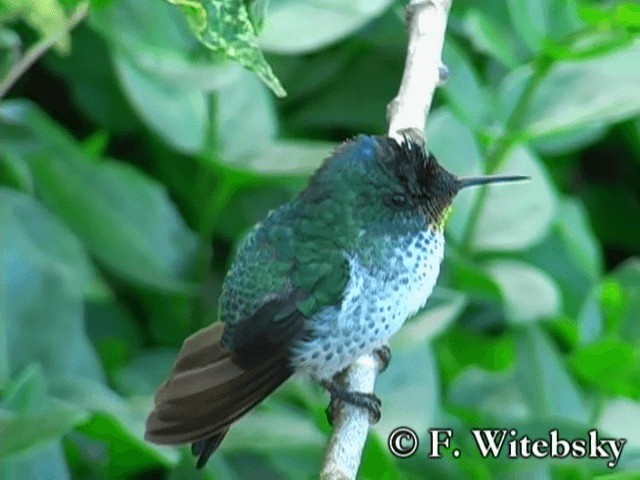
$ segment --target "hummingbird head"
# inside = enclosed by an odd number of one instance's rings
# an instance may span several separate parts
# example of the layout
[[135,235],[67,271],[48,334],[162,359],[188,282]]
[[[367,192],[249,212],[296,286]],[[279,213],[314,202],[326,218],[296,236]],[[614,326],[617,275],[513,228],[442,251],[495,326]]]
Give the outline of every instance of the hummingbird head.
[[403,143],[386,136],[360,136],[346,142],[333,153],[311,179],[308,186],[301,194],[301,200],[306,203],[324,205],[328,202],[340,205],[340,212],[346,212],[343,217],[331,217],[340,222],[354,221],[360,228],[373,229],[386,233],[405,233],[431,228],[442,229],[455,195],[462,189],[474,185],[521,180],[528,178],[523,176],[489,176],[462,178],[455,176],[439,164],[433,155],[425,152],[422,136],[416,131],[405,131]]
[[407,210],[425,219],[427,224],[439,229],[443,228],[454,198],[464,188],[477,185],[525,180],[530,177],[518,175],[501,176],[495,175],[472,177],[458,177],[440,165],[434,155],[425,151],[422,135],[418,131],[410,130],[403,133],[404,142],[399,142],[389,137],[384,137],[379,141],[383,151],[386,143],[386,152],[381,152],[376,157],[381,169],[387,175],[389,182],[386,187],[393,189],[393,193],[387,193],[384,201],[388,208],[399,211]]

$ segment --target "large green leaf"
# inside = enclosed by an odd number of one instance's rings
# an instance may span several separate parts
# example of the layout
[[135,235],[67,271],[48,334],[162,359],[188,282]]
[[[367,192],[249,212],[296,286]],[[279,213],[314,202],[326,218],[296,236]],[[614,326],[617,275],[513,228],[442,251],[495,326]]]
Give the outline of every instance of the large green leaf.
[[626,441],[625,447],[618,464],[615,469],[619,471],[619,476],[605,476],[596,478],[603,480],[625,480],[624,474],[628,473],[626,479],[631,480],[638,477],[638,462],[640,459],[640,433],[637,426],[640,421],[640,402],[622,398],[610,398],[605,402],[598,421],[596,425],[601,435],[610,438],[624,438]]
[[20,59],[21,51],[21,40],[17,33],[7,28],[0,27],[0,78],[4,78],[14,64]]
[[586,211],[582,205],[577,201],[568,199],[564,201],[559,205],[558,217],[558,230],[559,234],[567,246],[567,251],[568,255],[574,263],[588,275],[592,278],[596,278],[601,274],[603,261],[600,248],[590,226]]
[[[379,50],[354,48],[347,45],[337,53],[339,65],[335,66],[329,57],[326,62],[330,81],[322,81],[327,68],[322,68],[322,64],[315,66],[319,78],[316,82],[321,83],[322,87],[302,97],[298,102],[294,102],[284,120],[286,125],[303,134],[320,131],[330,138],[332,133],[345,131],[348,133],[340,133],[340,140],[346,136],[359,133],[383,133],[387,128],[384,113],[388,102],[397,94],[399,77],[403,67],[404,60],[402,56]],[[372,75],[372,72],[390,72],[383,75]]]
[[104,8],[94,9],[91,18],[91,26],[103,36],[112,54],[123,55],[147,76],[183,89],[202,92],[216,90],[234,81],[241,68],[214,55],[192,36],[188,24],[176,8],[162,1],[142,2],[135,0],[119,0]]
[[391,0],[327,0],[320,2],[312,0],[271,0],[267,15],[267,20],[259,38],[259,43],[261,47],[270,52],[284,53],[301,53],[317,50],[341,39],[358,29],[372,19],[381,14],[391,4]]
[[277,96],[286,96],[285,91],[265,59],[257,44],[256,29],[252,22],[244,0],[166,0],[180,7],[188,21],[192,30],[199,40],[207,47],[224,55],[256,73],[273,91]]
[[507,4],[513,27],[518,33],[524,42],[533,53],[537,53],[549,39],[556,39],[567,36],[581,26],[577,10],[577,0],[508,0]]
[[145,441],[143,437],[145,420],[152,407],[152,398],[147,396],[135,397],[125,400],[100,382],[76,378],[64,378],[51,383],[51,393],[58,398],[83,408],[93,414],[90,421],[77,428],[88,436],[106,443],[111,461],[108,466],[109,478],[118,477],[159,464],[167,466],[175,464],[178,458],[178,452],[173,448],[156,446]]
[[485,264],[485,268],[492,277],[502,292],[506,316],[508,320],[517,323],[524,323],[554,316],[559,312],[561,305],[561,300],[557,286],[545,273],[530,265],[520,261],[506,260],[494,260]]
[[225,162],[242,164],[260,156],[265,149],[269,148],[277,132],[277,121],[275,107],[272,100],[263,84],[252,75],[246,72],[241,72],[236,81],[223,88],[217,92],[215,106],[212,112],[212,121],[217,131],[216,141],[218,148],[218,155]]
[[516,339],[517,371],[517,385],[522,392],[532,415],[536,417],[540,416],[560,418],[580,422],[589,419],[592,408],[584,399],[582,394],[566,369],[557,351],[544,333],[537,328],[531,327],[518,332]]
[[574,352],[571,358],[571,365],[580,379],[594,388],[612,396],[622,395],[636,399],[640,399],[640,350],[634,351],[633,347],[623,340],[605,339],[585,346]]
[[129,134],[139,131],[140,125],[133,110],[130,106],[116,78],[110,59],[108,44],[96,33],[85,25],[80,25],[74,32],[74,47],[71,53],[64,57],[49,55],[45,57],[44,62],[56,75],[62,77],[75,102],[85,115],[99,125],[105,127],[113,135],[124,133]]
[[529,175],[532,179],[525,183],[487,186],[487,194],[480,208],[480,213],[476,221],[471,240],[471,247],[475,250],[519,250],[533,245],[544,237],[556,216],[556,198],[551,182],[539,160],[526,148],[519,146],[510,151],[499,173]]
[[56,42],[55,46],[58,51],[62,53],[68,52],[70,48],[70,38],[67,32],[67,19],[64,9],[57,0],[3,0],[4,4],[0,13],[4,16],[21,18],[34,29],[43,37],[54,37],[60,35],[60,39]]
[[99,379],[102,375],[98,360],[84,333],[83,320],[83,294],[90,277],[90,267],[85,253],[78,239],[56,218],[30,197],[0,186],[0,251],[4,253],[0,258],[0,379],[5,379],[33,362],[38,362],[48,376],[76,375]]
[[158,288],[183,290],[188,288],[186,272],[190,269],[197,241],[179,215],[163,187],[126,164],[113,161],[97,163],[88,159],[79,147],[58,127],[35,107],[25,102],[5,102],[0,109],[0,148],[27,161],[34,176],[38,195],[48,207],[62,218],[84,243],[89,251],[116,273],[133,281]]
[[314,423],[311,416],[304,412],[297,411],[291,408],[275,402],[267,402],[264,408],[252,411],[232,428],[222,448],[225,453],[250,450],[268,454],[300,451],[321,448],[325,441],[325,436]]
[[[0,436],[3,440],[0,444],[0,463],[4,458],[36,448],[61,437],[75,426],[87,420],[88,416],[84,410],[67,403],[50,398],[46,394],[46,382],[41,368],[37,364],[26,368],[15,381],[0,404]],[[8,409],[1,407],[3,403]]]
[[596,239],[589,225],[583,207],[576,201],[565,199],[558,204],[558,216],[554,225],[548,235],[539,243],[522,254],[522,259],[526,260],[550,276],[561,289],[563,301],[563,313],[572,316],[577,316],[583,307],[584,301],[587,296],[599,279],[602,272],[602,255]]
[[[640,71],[635,67],[640,61],[640,45],[635,44],[608,54],[581,61],[564,62],[555,65],[540,83],[530,102],[530,106],[523,119],[522,128],[527,135],[534,137],[594,124],[619,122],[624,119],[632,117],[640,113],[640,99],[637,94],[637,86],[640,82]],[[603,86],[616,86],[609,89]]]
[[[640,316],[640,259],[634,257],[627,261],[614,271],[613,277],[618,283],[621,289],[620,293],[614,291],[614,299],[609,299],[610,305],[605,305],[607,298],[603,297],[603,307],[611,312],[614,309],[619,311],[615,313],[620,317],[615,320],[615,329],[625,341],[632,343],[636,348],[640,348],[640,322],[637,321]],[[613,305],[613,300],[619,305]],[[614,323],[610,321],[607,323]]]
[[[477,72],[465,52],[454,41],[447,41],[444,46],[443,53],[443,61],[448,67],[452,73],[441,89],[447,97],[451,107],[454,111],[458,112],[466,123],[471,125],[476,129],[484,130],[492,121],[490,98],[480,80]],[[427,124],[428,129],[431,120]]]
[[466,33],[470,38],[477,49],[485,52],[492,56],[509,68],[516,68],[521,62],[521,54],[518,50],[519,45],[513,31],[492,17],[477,9],[470,9],[465,16],[464,21],[464,29]]
[[447,382],[453,379],[459,374],[473,366],[492,372],[504,371],[513,364],[515,357],[515,347],[512,335],[503,335],[499,337],[494,337],[474,332],[467,329],[454,327],[437,339],[436,348],[440,362],[443,379]]
[[148,126],[170,145],[181,151],[191,153],[197,153],[204,147],[206,130],[208,126],[207,111],[207,97],[201,92],[193,89],[189,86],[177,86],[162,79],[140,70],[124,56],[115,56],[113,60],[115,69],[123,89],[126,93],[133,107]]
[[31,479],[64,480],[72,480],[71,473],[67,464],[63,448],[59,441],[52,441],[42,445],[42,448],[36,449],[17,456],[12,457],[0,462],[0,479],[9,480],[26,478]]

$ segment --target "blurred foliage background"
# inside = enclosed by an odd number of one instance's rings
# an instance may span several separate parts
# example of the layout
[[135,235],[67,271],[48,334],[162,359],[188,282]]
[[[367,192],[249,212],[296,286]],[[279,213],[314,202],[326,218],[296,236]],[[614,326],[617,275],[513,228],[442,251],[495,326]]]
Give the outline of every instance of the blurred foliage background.
[[[0,479],[268,479],[317,477],[329,428],[324,417],[327,396],[307,379],[294,379],[236,425],[204,471],[196,473],[187,448],[159,448],[142,441],[143,426],[153,395],[186,335],[215,320],[220,285],[240,236],[270,210],[291,198],[332,148],[355,133],[386,133],[385,106],[398,89],[405,56],[404,0],[251,0],[217,1],[95,0],[88,6],[73,0],[0,0],[0,90],[19,78],[0,103]],[[506,172],[530,174],[533,181],[516,187],[466,191],[457,198],[447,230],[447,251],[438,285],[426,307],[394,338],[392,363],[377,383],[384,414],[369,436],[360,473],[362,479],[628,479],[640,477],[640,49],[640,10],[636,2],[593,2],[570,0],[453,0],[444,55],[451,77],[437,94],[427,126],[427,144],[445,166],[459,174]],[[603,435],[628,438],[621,461],[613,472],[600,460],[534,460],[480,459],[467,432],[471,427],[515,427],[520,433],[544,437],[552,427],[571,439],[595,427]],[[385,448],[388,431],[399,425],[413,426],[424,441],[417,455],[407,460],[394,459]],[[427,460],[427,428],[452,427],[463,457]],[[20,66],[46,52],[25,74]],[[216,4],[226,14],[215,17]]]

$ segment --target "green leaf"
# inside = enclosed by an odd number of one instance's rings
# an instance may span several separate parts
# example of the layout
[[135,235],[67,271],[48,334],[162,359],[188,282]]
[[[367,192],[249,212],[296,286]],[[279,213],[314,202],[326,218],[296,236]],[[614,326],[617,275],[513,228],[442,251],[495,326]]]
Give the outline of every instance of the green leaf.
[[48,376],[65,375],[76,375],[100,379],[102,375],[98,360],[85,336],[83,325],[83,292],[90,276],[90,267],[85,253],[76,237],[57,219],[31,198],[23,194],[4,188],[0,189],[0,249],[4,253],[0,262],[0,380],[34,362],[39,362]]
[[85,421],[87,416],[84,410],[52,398],[48,396],[46,382],[42,369],[36,364],[32,364],[21,371],[5,392],[0,404],[0,444],[0,478],[69,478],[69,474],[59,440],[65,434],[73,427]]
[[581,268],[590,278],[598,278],[603,269],[603,262],[601,250],[597,240],[589,224],[587,213],[581,203],[575,200],[567,199],[560,203],[558,207],[558,228],[559,234],[567,246],[567,252],[574,264]]
[[457,375],[473,366],[492,372],[505,371],[515,362],[515,346],[513,337],[509,335],[503,335],[495,337],[478,333],[461,328],[453,327],[436,341],[436,349],[444,380],[449,381],[455,379]]
[[593,57],[607,54],[633,43],[633,36],[624,31],[617,30],[584,30],[578,35],[573,35],[572,41],[550,41],[545,44],[544,52],[551,58],[557,60],[583,60]]
[[553,133],[532,139],[530,144],[534,150],[545,156],[556,156],[580,150],[602,139],[607,132],[607,124],[597,122],[586,126],[582,126],[569,130]]
[[113,60],[116,73],[124,90],[131,102],[133,107],[149,127],[170,145],[178,150],[188,153],[197,153],[204,147],[205,135],[208,125],[206,96],[201,92],[188,88],[176,86],[159,78],[141,71],[125,57],[116,55]]
[[583,200],[589,212],[593,229],[603,246],[616,248],[632,252],[637,250],[640,243],[640,229],[628,228],[640,215],[640,204],[637,200],[636,190],[633,185],[627,185],[625,179],[621,177],[619,182],[613,184],[602,182],[593,182],[585,185],[582,195]]
[[89,251],[111,270],[132,281],[155,288],[184,291],[190,288],[186,273],[190,269],[197,242],[194,235],[186,226],[162,186],[128,165],[113,161],[97,163],[85,156],[81,149],[69,136],[38,110],[27,102],[4,102],[0,108],[0,142],[2,148],[27,161],[32,171],[39,196],[45,204],[62,218],[81,239]]
[[598,281],[602,272],[602,261],[600,248],[595,237],[587,223],[587,219],[580,204],[572,200],[563,200],[559,205],[558,211],[559,215],[550,233],[539,243],[522,254],[521,258],[531,263],[552,277],[561,289],[563,300],[563,312],[567,315],[574,317],[580,315],[590,315],[587,311],[582,312],[585,299]]
[[448,389],[447,403],[456,407],[462,407],[504,421],[529,415],[527,406],[522,393],[519,389],[514,377],[514,371],[500,372],[491,372],[471,365],[455,378]]
[[[308,93],[292,104],[292,111],[285,119],[286,125],[301,133],[322,131],[327,138],[331,138],[331,132],[347,130],[346,134],[341,133],[342,138],[347,135],[365,132],[381,132],[387,129],[384,113],[387,102],[398,92],[398,80],[403,68],[404,58],[379,51],[367,49],[360,54],[353,54],[350,44],[339,50],[338,66],[329,56],[325,61],[329,68],[322,68],[322,62],[314,66],[321,77],[316,83],[321,83],[321,87]],[[394,75],[372,75],[373,71],[380,71],[397,72],[398,78]],[[328,81],[322,81],[326,71],[330,76]],[[343,78],[348,78],[349,82],[344,82]]]
[[520,55],[517,49],[518,45],[512,31],[488,15],[477,9],[471,9],[465,14],[463,27],[466,33],[471,39],[476,49],[487,53],[495,58],[508,68],[516,68],[521,62]]
[[225,454],[250,450],[267,455],[280,454],[284,452],[302,452],[311,449],[321,449],[326,440],[325,436],[319,429],[307,412],[301,412],[286,405],[272,401],[267,401],[263,407],[252,411],[231,429],[221,449]]
[[[59,438],[77,425],[87,420],[88,416],[85,411],[67,403],[50,398],[46,394],[45,380],[41,369],[37,367],[28,369],[23,375],[28,375],[27,379],[20,379],[16,381],[26,381],[20,386],[40,395],[35,396],[27,394],[30,398],[21,398],[22,403],[28,403],[27,407],[20,405],[20,411],[4,410],[0,407],[0,436],[3,440],[0,444],[0,462],[4,458],[36,448],[43,444]],[[39,382],[40,386],[36,388],[28,383]],[[13,395],[20,395],[20,392],[13,392]]]
[[21,40],[17,33],[12,30],[0,26],[0,78],[4,78],[6,74],[19,59],[21,54]]
[[31,173],[25,164],[18,158],[13,155],[4,155],[0,152],[0,185],[4,185],[28,193],[33,193],[34,188]]
[[446,271],[448,274],[448,282],[453,287],[463,292],[473,300],[497,302],[501,301],[501,294],[497,284],[480,266],[453,252],[447,256],[446,267]]
[[[637,401],[621,398],[613,398],[608,400],[604,406],[597,427],[608,436],[615,438],[625,438],[627,442],[625,454],[629,455],[632,449],[637,455],[640,448],[640,432],[637,427],[640,421],[640,406]],[[625,461],[625,455],[622,455],[621,462]],[[619,463],[618,468],[623,467]]]
[[286,95],[285,91],[268,64],[258,47],[255,28],[251,21],[246,5],[242,0],[166,0],[170,3],[179,6],[187,19],[192,30],[199,40],[207,47],[214,51],[218,51],[257,74],[273,91],[277,96],[282,97]]
[[516,323],[526,323],[554,316],[560,311],[561,303],[561,298],[557,287],[551,279],[542,271],[526,263],[514,260],[495,260],[486,263],[485,268],[497,284],[502,292],[506,316],[509,321]]
[[107,128],[111,134],[131,134],[140,130],[140,125],[121,88],[113,70],[107,43],[96,33],[85,25],[80,25],[74,32],[74,47],[71,53],[65,57],[51,55],[45,56],[44,61],[47,68],[52,70],[55,75],[62,77],[73,98],[81,111],[90,119],[98,124]]
[[89,437],[105,442],[108,448],[109,463],[107,467],[108,478],[119,478],[137,471],[162,465],[168,467],[176,464],[179,457],[178,453],[174,448],[160,447],[145,441],[143,437],[145,420],[152,406],[152,397],[134,397],[126,401],[101,383],[77,378],[65,378],[52,382],[50,390],[52,394],[61,399],[90,411],[93,415],[89,421],[77,429]]
[[582,61],[575,61],[560,63],[552,67],[549,73],[540,83],[535,92],[522,122],[524,132],[531,137],[536,137],[592,124],[613,123],[632,117],[640,112],[640,99],[637,94],[637,86],[640,82],[640,71],[635,67],[640,61],[640,46],[635,44],[609,54]]
[[267,11],[269,0],[244,0],[247,5],[249,16],[252,24],[257,32],[258,32],[262,29]]
[[586,21],[598,27],[620,27],[635,31],[640,30],[640,9],[635,1],[619,1],[612,4],[607,4],[601,5],[594,3],[584,3],[579,5],[579,15]]
[[537,53],[547,39],[561,38],[578,29],[581,25],[577,10],[577,0],[507,0],[508,10],[514,28],[532,52]]
[[[216,95],[216,103],[212,113],[213,118],[212,122],[215,126],[218,134],[215,140],[219,157],[225,162],[240,166],[261,156],[265,150],[270,147],[277,132],[277,119],[273,100],[262,83],[253,75],[247,72],[241,72],[236,81],[219,90]],[[263,168],[268,166],[264,163]]]
[[371,0],[364,2],[356,0],[331,0],[320,2],[312,0],[272,0],[268,10],[268,19],[259,38],[259,45],[267,51],[285,54],[298,54],[318,50],[347,36],[360,28],[374,18],[383,13],[392,2],[388,0]]
[[[264,146],[260,151],[241,159],[233,163],[233,168],[245,170],[265,176],[287,176],[292,175],[306,178],[312,174],[332,152],[336,147],[336,143],[314,140],[290,140],[286,139],[273,142]],[[246,148],[253,150],[252,146]]]
[[56,42],[55,47],[59,53],[68,53],[71,46],[69,33],[65,33],[67,29],[67,18],[63,8],[57,0],[4,0],[4,8],[9,15],[23,19],[26,23],[39,33],[41,37],[55,37],[60,35],[60,39]]
[[394,458],[389,451],[386,438],[379,438],[371,435],[367,440],[362,456],[360,467],[358,470],[358,478],[365,480],[401,480],[405,478],[401,473],[399,469],[394,466]]
[[632,343],[636,348],[640,348],[640,322],[637,321],[640,316],[640,260],[635,257],[624,263],[617,269],[613,272],[613,277],[618,283],[621,288],[622,294],[622,298],[620,298],[620,290],[616,289],[607,291],[608,295],[602,297],[602,301],[605,312],[614,313],[620,318],[615,321],[615,326],[621,338],[628,342]]
[[39,449],[21,454],[21,455],[8,458],[4,460],[0,460],[0,478],[9,480],[21,478],[32,479],[63,480],[72,480],[71,473],[67,464],[64,451],[59,441],[53,441],[44,444]]
[[186,20],[178,9],[163,1],[141,2],[134,0],[118,0],[106,8],[95,9],[92,13],[91,26],[101,34],[109,48],[109,54],[123,56],[148,77],[152,77],[177,88],[206,92],[217,90],[232,82],[243,69],[236,64],[225,60],[201,44],[193,35]]
[[631,345],[623,341],[609,338],[587,345],[574,352],[571,358],[571,365],[579,378],[593,388],[608,395],[617,396],[625,396],[636,399],[640,399],[640,351],[635,351]]
[[636,470],[626,471],[618,472],[610,474],[600,475],[593,478],[596,480],[636,480],[640,475],[640,471]]
[[554,219],[556,200],[552,183],[538,159],[528,150],[523,147],[516,147],[510,151],[499,173],[510,174],[522,174],[531,176],[530,181],[517,184],[488,186],[486,196],[475,225],[470,243],[473,250],[494,250],[498,251],[519,250],[533,245],[542,239],[548,231]]
[[[443,61],[454,74],[449,77],[441,89],[447,97],[453,110],[460,114],[465,122],[477,129],[485,130],[492,121],[490,100],[481,83],[479,77],[467,55],[455,42],[449,40],[444,44],[443,55]],[[430,118],[426,128],[428,128],[432,118]]]
[[538,328],[529,328],[518,332],[516,336],[517,376],[517,384],[522,393],[531,413],[535,417],[546,416],[572,420],[579,422],[589,418],[590,408],[584,400],[575,383],[569,375],[556,350],[543,333]]
[[[41,196],[71,227],[83,240],[89,250],[102,262],[119,274],[142,284],[170,290],[183,290],[191,288],[186,279],[196,244],[194,236],[187,228],[172,204],[163,188],[128,165],[117,162],[107,162],[97,165],[91,165],[70,157],[64,161],[39,157],[32,162]],[[73,201],[83,205],[84,213],[73,206]]]
[[136,356],[130,364],[118,370],[114,376],[114,380],[117,390],[127,395],[146,395],[150,396],[154,395],[157,388],[165,379],[171,371],[171,368],[177,357],[178,352],[174,349],[157,349],[144,352]]

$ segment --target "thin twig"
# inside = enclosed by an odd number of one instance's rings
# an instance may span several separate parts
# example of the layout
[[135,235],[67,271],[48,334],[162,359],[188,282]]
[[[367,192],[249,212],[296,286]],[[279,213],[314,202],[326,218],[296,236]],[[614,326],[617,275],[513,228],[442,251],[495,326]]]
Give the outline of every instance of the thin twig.
[[[333,430],[328,445],[322,470],[320,476],[321,480],[350,480],[354,479],[358,470],[369,427],[369,412],[365,409],[342,402],[339,402],[332,413]],[[361,392],[373,392],[376,378],[381,368],[380,361],[373,353],[361,357],[345,371],[344,375],[334,380],[347,390]]]
[[452,0],[412,0],[407,9],[407,19],[409,34],[409,39],[407,55],[403,76],[398,94],[387,106],[387,119],[389,124],[388,135],[400,141],[404,139],[400,132],[406,129],[414,129],[424,133],[424,126],[435,90],[442,82],[446,76],[446,68],[442,66],[441,58],[448,13]]
[[88,10],[88,3],[81,3],[75,10],[62,29],[51,36],[45,38],[34,44],[10,70],[5,77],[0,83],[0,100],[4,97],[13,86],[36,61],[41,57],[66,34],[82,21],[87,16]]
[[[409,129],[417,130],[422,135],[434,92],[446,77],[446,68],[442,66],[441,57],[448,13],[452,0],[411,0],[407,9],[407,22],[409,40],[406,63],[398,95],[387,106],[387,118],[389,125],[388,135],[399,141],[404,141],[403,131]],[[320,476],[321,480],[355,480],[369,428],[369,413],[363,409],[340,402],[333,414],[333,431],[328,446]],[[376,377],[381,367],[376,356],[372,354],[360,358],[345,371],[336,381],[347,390],[373,394]]]

